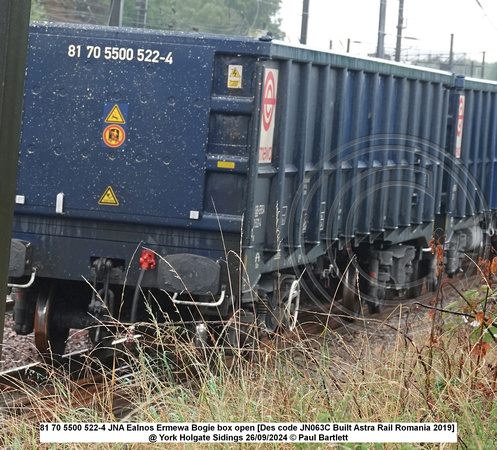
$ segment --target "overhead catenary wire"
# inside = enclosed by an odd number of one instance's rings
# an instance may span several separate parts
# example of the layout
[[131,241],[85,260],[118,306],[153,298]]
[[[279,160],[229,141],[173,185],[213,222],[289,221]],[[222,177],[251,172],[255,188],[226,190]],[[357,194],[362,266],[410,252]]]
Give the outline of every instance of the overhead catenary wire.
[[483,12],[485,16],[493,28],[497,31],[497,27],[492,20],[483,6],[480,1],[481,0],[475,0],[478,5]]

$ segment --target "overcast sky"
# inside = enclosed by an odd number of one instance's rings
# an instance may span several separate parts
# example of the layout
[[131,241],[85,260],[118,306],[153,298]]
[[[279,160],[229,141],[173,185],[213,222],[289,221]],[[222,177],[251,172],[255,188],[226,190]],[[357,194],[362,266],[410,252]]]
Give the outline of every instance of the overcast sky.
[[[404,0],[404,22],[403,37],[415,39],[402,39],[403,59],[407,55],[411,58],[428,54],[448,53],[450,46],[450,34],[454,33],[454,53],[459,54],[464,53],[476,60],[482,60],[482,52],[486,51],[486,61],[497,61],[497,0]],[[351,53],[362,55],[375,52],[377,43],[380,4],[380,0],[309,0],[310,4],[307,44],[312,47],[328,49],[332,40],[334,50],[346,52],[347,40],[351,40],[350,49]],[[282,0],[283,29],[287,35],[287,42],[299,43],[303,0]],[[399,0],[386,0],[387,10],[386,34],[385,39],[386,54],[393,54],[396,40],[399,5]]]

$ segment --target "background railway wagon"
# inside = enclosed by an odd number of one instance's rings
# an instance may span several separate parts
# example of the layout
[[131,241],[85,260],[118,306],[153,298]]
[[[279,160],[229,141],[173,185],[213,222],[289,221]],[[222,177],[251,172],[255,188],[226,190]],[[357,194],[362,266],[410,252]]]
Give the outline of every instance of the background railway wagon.
[[489,248],[495,234],[495,212],[497,208],[496,164],[497,150],[497,86],[496,82],[460,78],[455,81],[457,89],[451,100],[449,126],[452,134],[445,165],[446,173],[444,192],[446,199],[444,212],[447,220],[445,227],[450,234],[450,239],[446,247],[446,269],[449,274],[457,272],[459,265],[458,261],[467,248],[476,248],[481,242]]
[[[258,314],[273,327],[267,308],[279,318],[282,308],[294,317],[301,284],[312,295],[329,296],[326,279],[342,274],[352,257],[361,276],[365,297],[374,309],[389,291],[417,291],[433,260],[424,249],[437,226],[444,229],[452,246],[452,268],[457,272],[460,254],[485,240],[483,231],[492,231],[491,215],[484,214],[495,207],[493,180],[495,169],[495,85],[458,78],[448,73],[312,50],[261,39],[52,24],[33,24],[31,30],[11,265],[12,283],[23,283],[36,268],[36,281],[18,307],[18,333],[32,329],[33,303],[66,313],[44,321],[45,326],[84,327],[87,307],[97,316],[102,313],[92,289],[112,303],[112,314],[123,311],[131,321],[147,317],[141,300],[135,300],[138,287],[156,289],[162,308],[177,303],[170,314],[182,311],[189,317],[227,315],[243,304],[250,318]],[[349,308],[356,304],[353,270],[349,285]],[[119,295],[122,285],[130,287],[131,294]]]
[[[271,157],[264,159],[259,148],[258,178],[254,192],[255,204],[269,205],[267,216],[261,220],[256,210],[255,231],[246,230],[245,235],[253,236],[245,256],[258,264],[264,260],[266,273],[291,265],[306,280],[307,292],[315,299],[316,287],[320,297],[331,299],[335,291],[322,288],[323,281],[333,273],[339,278],[354,259],[351,277],[345,276],[344,296],[348,308],[358,312],[357,292],[360,288],[372,311],[377,311],[387,296],[418,295],[426,278],[430,289],[436,285],[435,261],[427,245],[434,234],[445,245],[445,270],[451,277],[459,272],[463,255],[489,242],[494,233],[496,138],[496,83],[471,80],[444,72],[287,46],[275,43],[271,49],[272,60],[264,64],[264,78],[274,69],[278,75],[274,144]],[[361,287],[355,282],[357,273],[361,274]],[[263,92],[262,109],[263,118],[266,97]]]

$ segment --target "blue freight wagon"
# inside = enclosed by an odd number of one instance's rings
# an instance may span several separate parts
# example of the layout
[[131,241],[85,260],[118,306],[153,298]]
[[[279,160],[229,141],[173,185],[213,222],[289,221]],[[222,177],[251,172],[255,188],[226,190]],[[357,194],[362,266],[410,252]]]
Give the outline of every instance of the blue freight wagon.
[[264,37],[260,39],[88,26],[36,23],[31,26],[9,284],[16,299],[15,330],[22,335],[34,331],[39,351],[62,353],[69,328],[91,327],[95,343],[109,334],[105,326],[114,321],[127,324],[150,320],[150,313],[169,323],[181,323],[205,340],[205,321],[213,321],[233,339],[228,320],[257,324],[270,331],[296,327],[301,293],[319,305],[331,299],[340,283],[345,313],[360,313],[359,291],[373,313],[387,301],[418,294],[424,281],[433,289],[435,260],[427,248],[435,230],[445,230],[446,271],[453,276],[460,270],[461,255],[491,241],[495,226],[495,160],[497,133],[497,84],[457,77],[449,73],[291,46]]

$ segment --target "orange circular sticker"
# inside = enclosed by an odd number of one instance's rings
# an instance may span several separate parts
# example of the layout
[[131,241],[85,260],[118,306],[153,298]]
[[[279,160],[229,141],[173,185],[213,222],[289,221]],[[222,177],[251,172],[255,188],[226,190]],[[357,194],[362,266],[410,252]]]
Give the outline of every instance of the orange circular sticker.
[[118,125],[113,124],[106,127],[103,133],[103,140],[106,145],[113,148],[121,146],[124,143],[126,135],[124,129]]

